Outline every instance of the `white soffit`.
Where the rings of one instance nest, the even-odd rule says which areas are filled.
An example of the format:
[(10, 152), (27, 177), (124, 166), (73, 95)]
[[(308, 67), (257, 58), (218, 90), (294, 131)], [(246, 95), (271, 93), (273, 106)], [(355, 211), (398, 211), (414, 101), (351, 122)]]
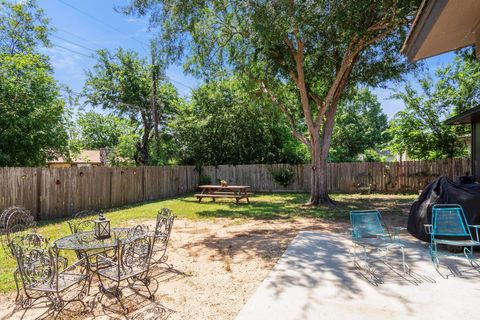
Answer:
[(415, 61), (458, 49), (472, 45), (476, 43), (480, 37), (480, 0), (430, 0), (423, 3), (418, 14), (408, 38), (402, 50), (411, 61)]

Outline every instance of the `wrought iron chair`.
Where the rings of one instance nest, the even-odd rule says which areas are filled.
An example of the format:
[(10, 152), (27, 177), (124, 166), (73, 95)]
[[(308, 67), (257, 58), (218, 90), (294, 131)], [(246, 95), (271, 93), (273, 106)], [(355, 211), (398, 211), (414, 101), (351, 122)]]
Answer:
[[(7, 241), (8, 241), (8, 249), (6, 252), (10, 254), (15, 259), (14, 247), (19, 245), (31, 247), (36, 245), (41, 247), (45, 241), (43, 237), (36, 234), (34, 229), (33, 229), (28, 226), (20, 224), (15, 224), (10, 230)], [(14, 271), (14, 278), (16, 286), (16, 296), (15, 301), (18, 302), (20, 295), (20, 283), (19, 285), (20, 278), (18, 266)]]
[[(10, 244), (15, 242), (23, 237), (25, 234), (36, 231), (36, 223), (30, 211), (21, 206), (16, 205), (7, 208), (2, 211), (0, 215), (0, 237), (3, 249), (7, 256), (14, 259), (15, 258), (14, 253)], [(18, 284), (19, 271), (17, 267), (14, 272), (14, 276), (16, 285), (16, 297), (15, 301), (18, 302), (20, 291)]]
[[(439, 267), (439, 256), (444, 255), (456, 255), (452, 253), (440, 253), (438, 249), (438, 245), (442, 245), (459, 247), (463, 247), (463, 255), (471, 264), (475, 259), (472, 248), (480, 246), (479, 231), (480, 225), (469, 225), (467, 221), (462, 206), (455, 204), (437, 204), (432, 207), (432, 224), (425, 225), (426, 232), (430, 235), (431, 239), (429, 247), (429, 252), (434, 266), (437, 270)], [(475, 229), (475, 238), (472, 234), (472, 229)]]
[[(80, 266), (89, 262), (85, 260), (81, 260), (69, 266), (66, 266), (66, 260), (61, 258), (58, 248), (50, 246), (47, 240), (37, 234), (27, 234), (16, 242), (12, 241), (10, 245), (17, 261), (18, 273), (16, 280), (20, 279), (23, 289), (24, 296), (21, 302), (21, 306), (25, 309), (24, 314), (39, 300), (44, 299), (50, 308), (46, 312), (50, 313), (52, 309), (55, 319), (69, 303), (77, 301), (81, 303), (84, 308), (86, 307), (82, 300), (86, 293), (87, 275), (74, 271)], [(71, 298), (66, 297), (70, 292), (72, 287), (77, 284), (81, 285), (81, 290)]]
[(387, 232), (387, 229), (383, 222), (380, 212), (376, 210), (359, 210), (350, 212), (350, 217), (352, 228), (352, 241), (354, 245), (353, 253), (354, 265), (360, 267), (357, 258), (357, 246), (362, 247), (364, 260), (370, 270), (369, 259), (367, 252), (367, 248), (372, 248), (382, 253), (384, 263), (390, 266), (389, 259), (390, 250), (395, 249), (400, 250), (402, 257), (402, 264), (403, 272), (408, 272), (409, 268), (405, 261), (404, 246), (400, 241), (399, 236), (400, 231), (406, 228), (398, 227), (392, 228), (392, 233)]
[[(90, 210), (85, 210), (76, 213), (71, 217), (69, 221), (67, 221), (71, 232), (73, 234), (89, 231), (93, 231), (95, 227), (94, 216), (99, 214), (98, 212)], [(88, 256), (86, 252), (75, 250), (78, 259), (82, 259)]]
[[(168, 255), (166, 255), (167, 250), (171, 232), (173, 224), (175, 217), (169, 208), (163, 208), (158, 212), (157, 216), (155, 229), (153, 235), (153, 241), (154, 243), (153, 248), (152, 259), (152, 263), (166, 263), (168, 259)], [(170, 268), (173, 267), (170, 265), (166, 265)]]
[(75, 213), (71, 218), (67, 222), (69, 226), (71, 233), (73, 234), (86, 231), (90, 231), (94, 230), (95, 223), (94, 222), (95, 217), (98, 215), (98, 212), (90, 210), (86, 210)]
[[(148, 229), (141, 226), (138, 226), (131, 229), (124, 240), (117, 240), (116, 253), (115, 259), (99, 256), (97, 260), (97, 273), (99, 281), (99, 297), (94, 297), (94, 305), (96, 300), (101, 303), (103, 296), (108, 295), (115, 297), (121, 306), (124, 312), (128, 311), (121, 299), (122, 295), (121, 284), (126, 282), (129, 288), (134, 289), (135, 284), (139, 282), (147, 289), (149, 299), (154, 301), (154, 296), (149, 287), (151, 279), (149, 274), (153, 245), (153, 238), (149, 236)], [(106, 285), (108, 281), (114, 284), (110, 287)]]
[(1, 240), (4, 250), (10, 257), (14, 258), (14, 256), (9, 245), (12, 237), (15, 237), (17, 232), (23, 231), (27, 229), (36, 229), (36, 223), (34, 218), (28, 210), (23, 207), (19, 206), (12, 206), (4, 209), (0, 215), (0, 235), (2, 235)]

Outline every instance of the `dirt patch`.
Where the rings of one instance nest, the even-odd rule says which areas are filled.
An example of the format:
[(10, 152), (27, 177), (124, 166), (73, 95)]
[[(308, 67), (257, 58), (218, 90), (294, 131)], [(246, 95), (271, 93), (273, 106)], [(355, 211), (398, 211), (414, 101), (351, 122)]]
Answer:
[[(151, 302), (145, 298), (127, 290), (124, 296), (125, 303), (129, 308), (129, 314), (125, 317), (120, 314), (114, 299), (104, 299), (106, 305), (111, 304), (112, 310), (99, 305), (92, 311), (84, 314), (68, 313), (64, 318), (75, 319), (233, 319), (286, 249), (294, 237), (302, 230), (348, 233), (349, 221), (328, 221), (310, 218), (299, 218), (272, 220), (237, 220), (218, 218), (209, 220), (179, 220), (175, 221), (170, 244), (168, 263), (173, 265), (173, 269), (169, 270), (157, 266), (152, 269), (155, 280), (151, 285), (152, 289), (156, 289), (155, 302)], [(22, 312), (14, 308), (14, 293), (0, 296), (0, 319), (19, 319)], [(406, 214), (385, 214), (386, 223), (406, 226)], [(93, 295), (97, 290), (95, 281), (92, 286)], [(36, 314), (27, 314), (26, 319), (34, 318)]]

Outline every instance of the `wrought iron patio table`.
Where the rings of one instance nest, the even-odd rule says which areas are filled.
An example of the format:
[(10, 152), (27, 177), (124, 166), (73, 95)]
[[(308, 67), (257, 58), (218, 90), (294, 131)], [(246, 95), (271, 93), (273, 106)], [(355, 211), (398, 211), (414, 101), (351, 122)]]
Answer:
[(124, 240), (127, 238), (130, 228), (112, 228), (111, 231), (112, 237), (105, 239), (98, 239), (95, 235), (94, 231), (81, 232), (69, 235), (56, 240), (54, 243), (59, 250), (74, 250), (78, 252), (82, 252), (82, 255), (86, 257), (88, 261), (87, 269), (90, 278), (88, 288), (89, 293), (92, 278), (95, 271), (97, 271), (92, 269), (92, 265), (93, 267), (92, 258), (96, 258), (97, 255), (102, 254), (114, 248), (117, 244), (117, 240)]
[(59, 250), (65, 250), (88, 251), (102, 249), (107, 249), (115, 247), (117, 239), (121, 240), (127, 237), (128, 231), (131, 229), (127, 228), (111, 228), (112, 237), (105, 239), (97, 239), (93, 231), (83, 232), (72, 234), (58, 239), (54, 242)]

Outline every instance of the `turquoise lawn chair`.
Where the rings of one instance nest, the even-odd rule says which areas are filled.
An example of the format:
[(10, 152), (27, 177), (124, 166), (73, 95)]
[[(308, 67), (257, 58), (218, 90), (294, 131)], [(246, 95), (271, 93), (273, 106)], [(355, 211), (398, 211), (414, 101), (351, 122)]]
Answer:
[(392, 233), (387, 232), (387, 229), (383, 223), (382, 217), (379, 211), (375, 210), (357, 210), (350, 212), (350, 219), (352, 227), (352, 241), (354, 245), (353, 253), (354, 265), (360, 267), (358, 263), (357, 252), (358, 247), (362, 247), (364, 261), (370, 270), (369, 262), (369, 258), (367, 254), (367, 249), (374, 249), (382, 253), (384, 263), (390, 266), (389, 259), (389, 254), (391, 250), (400, 250), (402, 258), (402, 263), (403, 273), (408, 272), (409, 268), (405, 261), (404, 246), (400, 241), (399, 236), (400, 231), (406, 229), (401, 227), (396, 227), (392, 228)]
[[(480, 246), (479, 235), (479, 231), (480, 225), (469, 225), (467, 221), (462, 207), (457, 204), (438, 204), (433, 206), (432, 211), (432, 224), (425, 224), (425, 232), (429, 234), (431, 239), (429, 247), (429, 252), (435, 268), (438, 269), (439, 265), (439, 256), (446, 256), (459, 255), (446, 252), (439, 252), (438, 245), (454, 246), (463, 248), (462, 252), (459, 256), (464, 256), (471, 264), (475, 259), (473, 252), (474, 247)], [(472, 234), (472, 230), (474, 230), (475, 238)]]

